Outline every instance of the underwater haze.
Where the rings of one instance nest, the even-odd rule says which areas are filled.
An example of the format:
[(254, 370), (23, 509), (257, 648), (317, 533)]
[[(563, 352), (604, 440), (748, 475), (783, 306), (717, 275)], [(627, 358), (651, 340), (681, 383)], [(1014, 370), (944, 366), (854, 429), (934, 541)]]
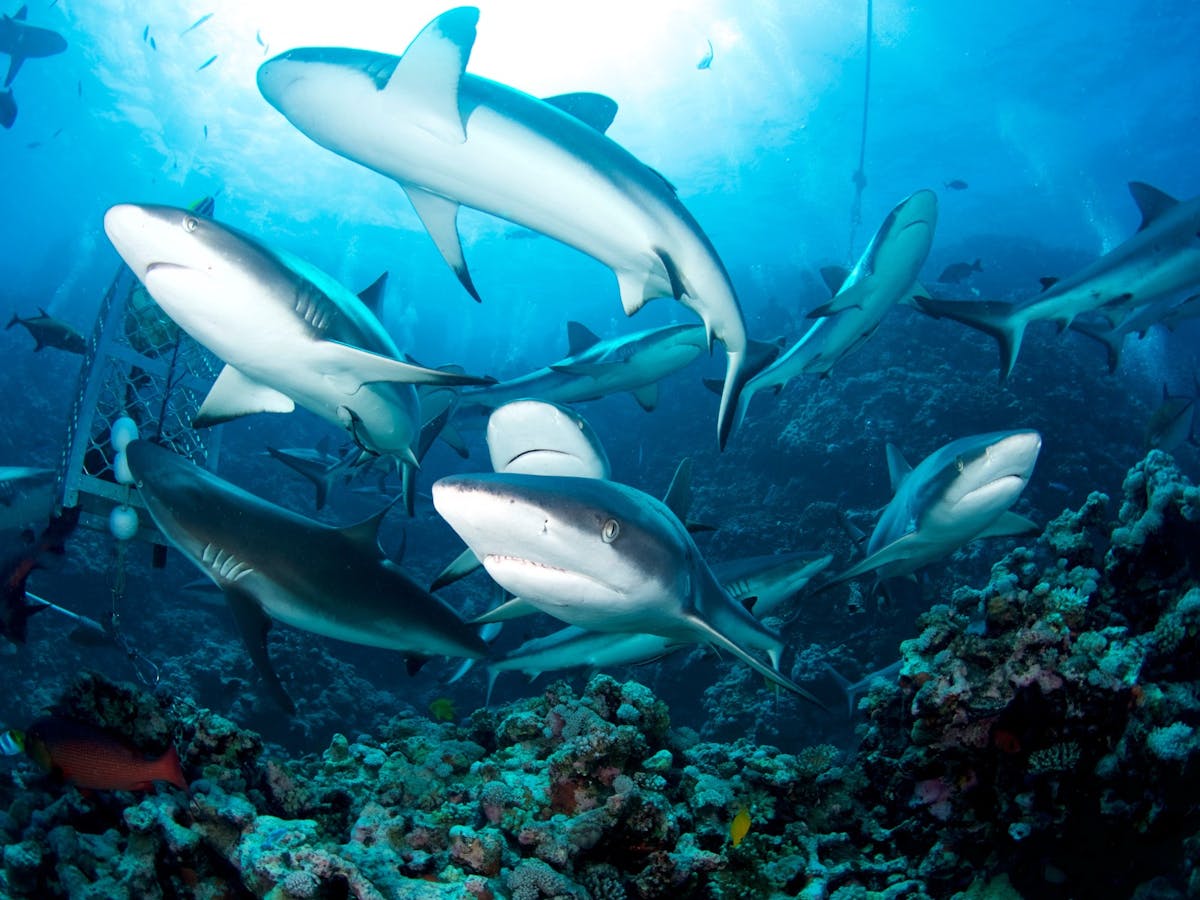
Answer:
[[(966, 3), (478, 0), (478, 14), (432, 2), (13, 0), (0, 9), (0, 281), (8, 330), (0, 330), (0, 686), (0, 897), (628, 898), (1200, 897), (1200, 454), (1195, 434), (1200, 303), (1200, 171), (1196, 166), (1198, 8), (1194, 3)], [(116, 418), (212, 472), (141, 441), (117, 461)]]

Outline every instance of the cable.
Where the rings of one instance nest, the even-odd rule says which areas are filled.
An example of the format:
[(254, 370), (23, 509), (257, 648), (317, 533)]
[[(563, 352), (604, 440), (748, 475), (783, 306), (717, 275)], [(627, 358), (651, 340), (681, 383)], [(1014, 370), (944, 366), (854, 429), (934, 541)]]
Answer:
[(851, 179), (856, 188), (851, 207), (849, 241), (847, 259), (852, 265), (854, 258), (856, 234), (862, 219), (861, 215), (862, 195), (866, 185), (865, 160), (869, 113), (873, 24), (873, 0), (867, 0), (865, 48), (865, 68), (863, 109), (858, 166)]

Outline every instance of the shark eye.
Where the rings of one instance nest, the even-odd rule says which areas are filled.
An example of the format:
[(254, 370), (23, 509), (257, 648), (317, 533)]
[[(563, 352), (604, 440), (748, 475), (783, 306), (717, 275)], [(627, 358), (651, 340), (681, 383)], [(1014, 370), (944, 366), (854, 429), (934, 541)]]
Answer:
[(965, 463), (961, 455), (955, 458), (955, 465), (957, 472), (962, 473), (965, 468)]
[(611, 543), (618, 537), (620, 530), (620, 523), (615, 519), (610, 518), (605, 521), (602, 526), (601, 533), (602, 540), (606, 543)]
[(183, 227), (189, 234), (195, 231), (199, 223), (197, 218), (188, 215), (183, 221)]

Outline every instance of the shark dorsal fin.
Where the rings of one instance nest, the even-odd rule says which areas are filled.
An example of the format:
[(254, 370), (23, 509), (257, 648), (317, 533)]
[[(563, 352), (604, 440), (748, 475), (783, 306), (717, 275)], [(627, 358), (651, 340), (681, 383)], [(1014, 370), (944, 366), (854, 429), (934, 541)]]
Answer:
[(472, 7), (459, 7), (445, 12), (430, 22), (411, 42), (398, 62), (384, 90), (390, 93), (404, 93), (406, 116), (415, 125), (450, 143), (461, 144), (466, 142), (466, 129), (459, 105), (459, 87), (475, 40), (479, 9)]
[(543, 98), (545, 102), (583, 122), (603, 134), (611, 125), (617, 112), (618, 106), (614, 100), (602, 94), (586, 92), (564, 94)]
[(679, 463), (663, 500), (664, 503), (681, 522), (686, 522), (692, 500), (691, 485), (692, 461), (690, 457), (684, 457)]
[(388, 514), (396, 501), (393, 501), (374, 514), (362, 521), (340, 529), (341, 533), (349, 540), (369, 547), (378, 550), (379, 546), (378, 534), (383, 520)]
[(1167, 211), (1178, 204), (1177, 200), (1159, 189), (1142, 182), (1130, 182), (1128, 186), (1134, 201), (1142, 214), (1142, 221), (1137, 231), (1142, 231)]
[(911, 466), (904, 457), (902, 451), (889, 442), (886, 447), (886, 454), (891, 487), (893, 494), (898, 491), (901, 484), (912, 470)]
[(821, 267), (820, 274), (823, 280), (830, 292), (831, 296), (836, 295), (848, 277), (849, 273), (845, 267), (836, 265)]
[(28, 10), (26, 5), (24, 5), (11, 17), (13, 20), (24, 21), (27, 19)]
[(382, 303), (389, 275), (389, 271), (384, 271), (378, 278), (359, 293), (358, 297), (368, 309), (377, 317), (381, 314)]
[(600, 341), (599, 337), (579, 321), (570, 320), (567, 324), (568, 356), (577, 356), (585, 352)]

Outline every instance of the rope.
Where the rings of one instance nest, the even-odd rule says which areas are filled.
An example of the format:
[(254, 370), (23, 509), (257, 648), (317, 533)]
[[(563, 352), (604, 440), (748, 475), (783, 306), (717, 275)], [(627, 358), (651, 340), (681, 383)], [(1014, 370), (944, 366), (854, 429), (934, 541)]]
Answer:
[(851, 207), (849, 240), (847, 259), (849, 263), (853, 264), (856, 242), (856, 232), (862, 220), (861, 212), (862, 195), (867, 183), (865, 168), (865, 156), (869, 116), (873, 21), (873, 0), (867, 0), (865, 48), (865, 69), (863, 107), (858, 166), (851, 179), (856, 188)]
[(111, 599), (112, 603), (108, 629), (113, 641), (121, 651), (125, 653), (138, 679), (148, 687), (156, 687), (160, 680), (160, 672), (157, 665), (130, 644), (120, 629), (120, 616), (119, 609), (125, 594), (125, 571), (127, 541), (117, 540), (115, 551), (115, 560), (112, 579)]

